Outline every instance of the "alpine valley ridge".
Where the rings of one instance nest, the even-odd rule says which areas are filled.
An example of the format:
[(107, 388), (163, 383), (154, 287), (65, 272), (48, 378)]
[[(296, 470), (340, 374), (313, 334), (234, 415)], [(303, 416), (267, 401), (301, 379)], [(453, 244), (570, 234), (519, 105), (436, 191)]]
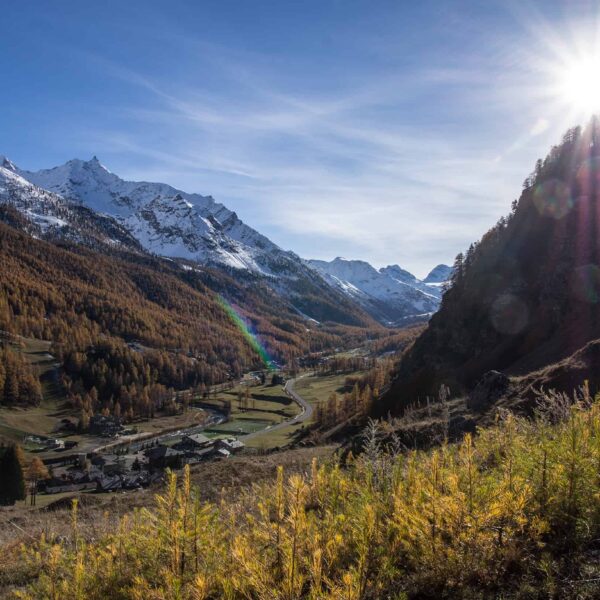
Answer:
[(396, 265), (378, 271), (364, 261), (305, 261), (294, 253), (283, 249), (239, 219), (238, 215), (209, 196), (185, 192), (163, 183), (125, 181), (110, 171), (95, 157), (88, 161), (73, 159), (61, 166), (35, 171), (22, 170), (5, 157), (0, 156), (0, 202), (10, 204), (27, 217), (31, 234), (48, 239), (65, 239), (94, 246), (105, 245), (154, 254), (187, 263), (204, 265), (224, 270), (232, 275), (266, 283), (274, 292), (288, 300), (299, 313), (317, 321), (329, 320), (350, 325), (365, 325), (371, 319), (386, 325), (401, 325), (428, 318), (439, 306), (443, 281), (448, 278), (449, 267), (439, 264), (423, 282)]
[(444, 284), (450, 279), (451, 268), (445, 265), (438, 265), (421, 281), (411, 273), (396, 265), (390, 265), (378, 270), (365, 261), (344, 259), (339, 257), (329, 262), (312, 259), (309, 263), (322, 274), (325, 280), (361, 305), (368, 312), (381, 322), (392, 325), (401, 325), (420, 320), (425, 320), (438, 309), (444, 288)]

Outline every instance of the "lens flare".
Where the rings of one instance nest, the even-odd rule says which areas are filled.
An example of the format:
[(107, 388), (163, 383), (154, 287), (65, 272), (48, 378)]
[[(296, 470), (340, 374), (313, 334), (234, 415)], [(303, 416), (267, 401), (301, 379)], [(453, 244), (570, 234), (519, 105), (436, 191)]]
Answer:
[(582, 301), (591, 304), (597, 304), (600, 300), (600, 268), (594, 264), (588, 264), (577, 268), (574, 273), (573, 282), (573, 291), (577, 298)]
[(585, 196), (591, 196), (596, 190), (600, 189), (600, 157), (592, 157), (587, 159), (582, 163), (577, 172), (576, 178), (581, 194)]
[(573, 207), (574, 203), (571, 193), (570, 186), (559, 180), (553, 179), (537, 185), (534, 191), (534, 203), (537, 209), (542, 216), (548, 216), (556, 219), (560, 219), (567, 215)]
[(529, 320), (529, 312), (524, 302), (514, 295), (509, 293), (505, 293), (498, 297), (492, 304), (490, 318), (495, 329), (502, 334), (515, 335), (521, 332), (525, 327)]
[(260, 357), (265, 366), (269, 370), (275, 370), (275, 362), (269, 354), (267, 350), (254, 332), (252, 332), (242, 317), (229, 302), (220, 295), (218, 297), (219, 303), (224, 310), (244, 336), (253, 349)]

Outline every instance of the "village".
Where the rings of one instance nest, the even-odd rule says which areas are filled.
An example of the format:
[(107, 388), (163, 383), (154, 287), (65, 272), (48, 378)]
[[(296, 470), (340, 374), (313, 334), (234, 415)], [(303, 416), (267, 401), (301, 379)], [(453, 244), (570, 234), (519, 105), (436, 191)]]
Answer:
[[(141, 489), (161, 480), (166, 469), (175, 470), (204, 461), (225, 459), (242, 451), (246, 446), (237, 436), (230, 433), (216, 436), (203, 433), (207, 428), (231, 423), (231, 415), (210, 405), (202, 404), (193, 408), (205, 414), (203, 424), (171, 431), (166, 430), (152, 434), (141, 432), (135, 427), (125, 425), (121, 418), (113, 415), (97, 414), (91, 416), (86, 436), (78, 441), (69, 438), (76, 432), (76, 421), (64, 417), (56, 426), (51, 436), (27, 435), (22, 442), (38, 454), (48, 471), (49, 477), (36, 482), (35, 494), (56, 494), (78, 492), (97, 492), (102, 493)], [(264, 372), (247, 373), (239, 383), (245, 389), (266, 384)], [(274, 375), (269, 384), (280, 389), (285, 380), (279, 375)], [(239, 429), (240, 434), (248, 433)]]
[[(162, 480), (167, 469), (174, 470), (207, 461), (221, 461), (241, 452), (256, 454), (275, 451), (297, 442), (305, 436), (313, 420), (314, 406), (302, 398), (293, 388), (295, 380), (302, 381), (310, 372), (337, 377), (330, 390), (321, 392), (310, 399), (317, 404), (342, 385), (345, 369), (339, 369), (336, 358), (318, 352), (307, 361), (299, 360), (295, 369), (284, 371), (277, 363), (271, 363), (267, 369), (247, 372), (237, 380), (213, 387), (209, 392), (192, 394), (188, 391), (175, 392), (173, 398), (177, 410), (135, 419), (103, 410), (89, 416), (83, 429), (80, 417), (62, 403), (60, 396), (38, 408), (34, 417), (27, 419), (28, 412), (23, 412), (23, 426), (20, 444), (24, 451), (37, 459), (42, 475), (30, 478), (28, 490), (32, 505), (37, 505), (37, 495), (48, 496), (40, 500), (44, 506), (53, 501), (50, 497), (55, 495), (89, 493), (110, 493), (140, 490)], [(4, 417), (17, 434), (20, 424), (18, 412), (5, 412)], [(342, 361), (359, 361), (363, 366), (367, 358), (351, 352)]]
[[(49, 477), (37, 480), (32, 494), (56, 494), (86, 492), (103, 493), (142, 489), (163, 478), (166, 469), (176, 470), (205, 461), (226, 459), (244, 450), (257, 452), (257, 445), (249, 441), (269, 437), (273, 449), (293, 431), (300, 432), (304, 423), (312, 418), (313, 408), (287, 384), (294, 384), (280, 371), (271, 372), (268, 378), (263, 370), (245, 374), (234, 389), (224, 388), (213, 398), (203, 398), (189, 405), (188, 410), (198, 413), (199, 421), (169, 428), (166, 419), (159, 428), (150, 431), (131, 423), (127, 424), (118, 416), (99, 413), (91, 416), (85, 434), (78, 431), (76, 419), (64, 416), (47, 435), (28, 435), (23, 438), (23, 445), (32, 453), (37, 454), (47, 470)], [(321, 371), (325, 373), (338, 370), (339, 365), (329, 357), (317, 356), (311, 366), (314, 372)], [(365, 363), (365, 357), (352, 355), (342, 360)]]
[[(179, 470), (185, 465), (192, 465), (206, 460), (227, 458), (243, 449), (245, 444), (234, 437), (212, 439), (200, 433), (182, 434), (174, 444), (171, 437), (167, 442), (162, 438), (156, 438), (131, 444), (118, 444), (106, 449), (87, 453), (67, 453), (66, 450), (73, 447), (63, 440), (50, 438), (35, 440), (52, 450), (59, 456), (45, 457), (43, 461), (48, 470), (50, 478), (37, 482), (37, 493), (52, 494), (87, 491), (110, 492), (143, 488), (162, 478), (165, 469)], [(118, 427), (111, 418), (103, 417), (106, 425), (105, 431), (114, 430)], [(118, 437), (118, 432), (113, 437)]]

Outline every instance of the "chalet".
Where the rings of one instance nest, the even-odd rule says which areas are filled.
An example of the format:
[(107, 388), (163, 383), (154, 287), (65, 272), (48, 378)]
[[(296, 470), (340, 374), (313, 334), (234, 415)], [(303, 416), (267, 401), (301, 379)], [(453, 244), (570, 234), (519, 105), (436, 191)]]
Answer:
[(53, 438), (46, 438), (41, 442), (44, 447), (49, 450), (57, 450), (65, 448), (65, 444), (64, 440), (61, 440)]
[(50, 458), (46, 458), (42, 459), (44, 464), (49, 467), (55, 468), (57, 467), (75, 464), (79, 463), (79, 459), (77, 454), (63, 454), (62, 456)]
[(142, 474), (135, 474), (129, 475), (124, 477), (122, 481), (122, 487), (125, 489), (138, 489), (142, 487), (146, 487), (149, 483), (149, 478), (147, 474), (140, 473)]
[(215, 453), (215, 446), (207, 446), (209, 447), (202, 448), (192, 451), (186, 451), (184, 454), (184, 458), (183, 460), (184, 464), (194, 464), (214, 457)]
[(175, 447), (179, 450), (197, 450), (201, 448), (206, 448), (214, 444), (214, 442), (202, 434), (198, 433), (199, 434), (195, 434), (187, 435), (183, 436), (181, 441)]
[(116, 437), (123, 429), (120, 417), (117, 417), (97, 414), (90, 417), (89, 430), (89, 434), (96, 435), (103, 437)]
[(123, 475), (127, 470), (126, 466), (123, 461), (114, 460), (116, 461), (107, 462), (104, 466), (103, 473), (108, 476), (119, 475)]
[(90, 459), (90, 463), (95, 466), (101, 469), (106, 465), (107, 459), (103, 456), (99, 454), (91, 454)]
[(92, 481), (88, 472), (82, 471), (74, 471), (70, 476), (71, 481), (78, 484), (89, 483)]
[(160, 445), (145, 452), (149, 462), (150, 469), (181, 468), (182, 461), (184, 456), (184, 453), (175, 449)]
[(216, 445), (218, 449), (223, 449), (227, 451), (232, 454), (236, 453), (242, 450), (245, 445), (240, 441), (234, 438), (227, 438), (225, 439), (221, 439), (217, 441)]
[(96, 487), (97, 491), (102, 492), (111, 492), (116, 491), (122, 489), (122, 479), (118, 476), (114, 476), (110, 477), (103, 477), (98, 479), (96, 483)]

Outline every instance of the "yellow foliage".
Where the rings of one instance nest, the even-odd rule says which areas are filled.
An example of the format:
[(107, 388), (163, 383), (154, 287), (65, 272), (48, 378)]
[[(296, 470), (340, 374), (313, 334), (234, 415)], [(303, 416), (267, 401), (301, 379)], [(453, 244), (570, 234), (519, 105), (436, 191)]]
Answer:
[(86, 543), (79, 537), (75, 507), (73, 515), (73, 539), (61, 546), (43, 540), (25, 552), (29, 561), (39, 568), (39, 578), (21, 598), (60, 600), (82, 599), (241, 600), (360, 600), (418, 595), (458, 595), (471, 588), (486, 598), (503, 586), (516, 585), (520, 576), (539, 577), (551, 590), (552, 553), (585, 545), (600, 534), (600, 405), (575, 403), (566, 419), (553, 424), (543, 419), (530, 421), (510, 416), (454, 445), (444, 445), (431, 451), (354, 458), (348, 467), (312, 464), (308, 474), (286, 477), (280, 467), (275, 482), (255, 487), (239, 501), (223, 501), (218, 507), (200, 502), (186, 466), (180, 485), (171, 473), (164, 493), (156, 497), (156, 509), (138, 511), (123, 519), (119, 528), (102, 540)]

